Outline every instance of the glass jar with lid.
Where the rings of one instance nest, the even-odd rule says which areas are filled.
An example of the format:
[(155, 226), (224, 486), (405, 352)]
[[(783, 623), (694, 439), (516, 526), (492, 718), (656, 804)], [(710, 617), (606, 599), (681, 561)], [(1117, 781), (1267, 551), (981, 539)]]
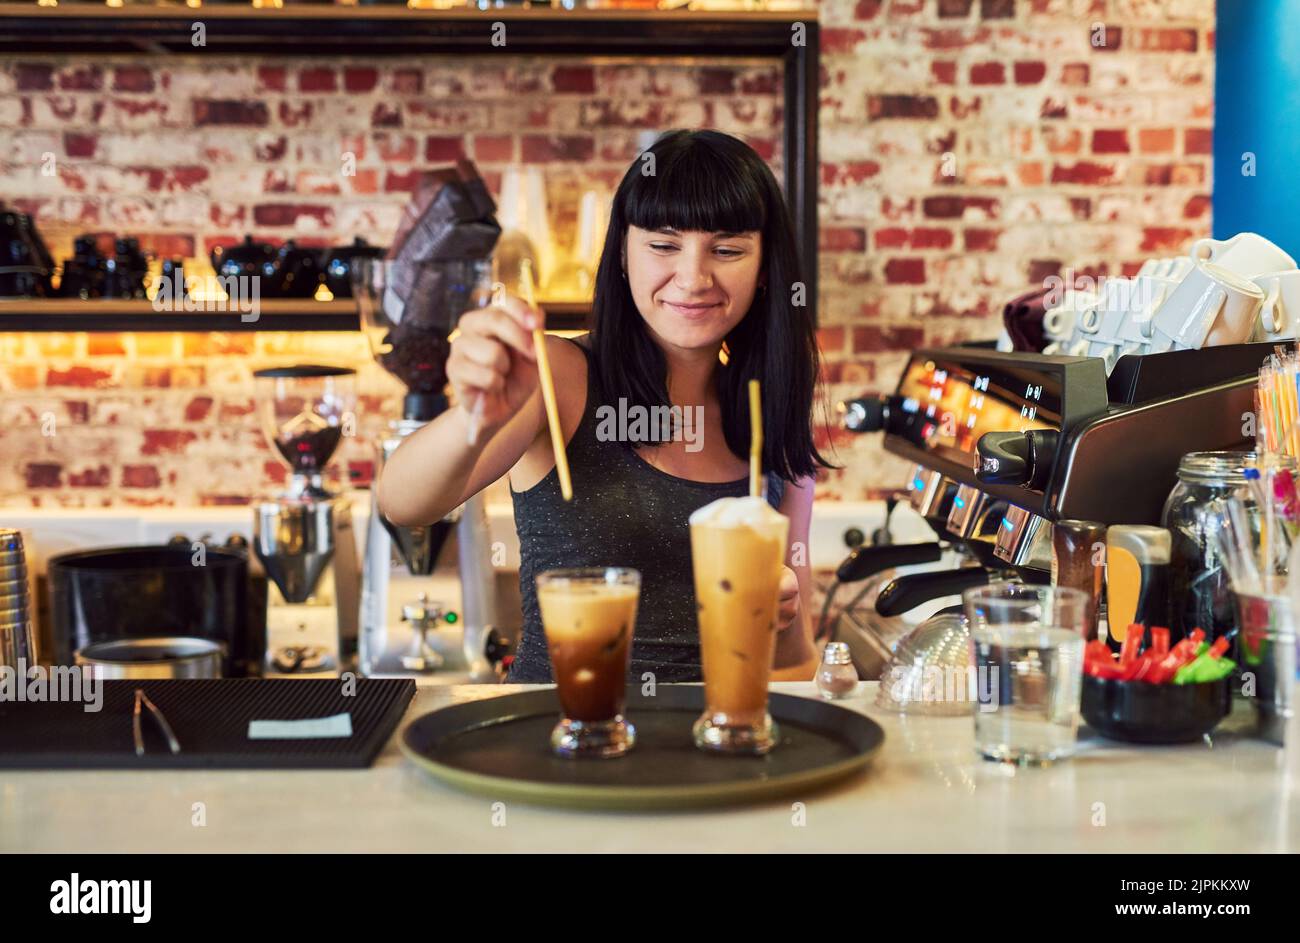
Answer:
[[(1259, 520), (1257, 507), (1246, 484), (1244, 469), (1257, 466), (1258, 454), (1248, 451), (1189, 452), (1180, 460), (1177, 472), (1178, 481), (1164, 504), (1162, 523), (1172, 534), (1170, 586), (1171, 600), (1171, 639), (1175, 641), (1199, 626), (1210, 641), (1224, 634), (1234, 639), (1232, 653), (1236, 650), (1237, 615), (1228, 577), (1215, 538), (1218, 526), (1211, 502), (1236, 494), (1243, 502), (1253, 529)], [(1297, 465), (1293, 458), (1269, 456), (1295, 474)]]

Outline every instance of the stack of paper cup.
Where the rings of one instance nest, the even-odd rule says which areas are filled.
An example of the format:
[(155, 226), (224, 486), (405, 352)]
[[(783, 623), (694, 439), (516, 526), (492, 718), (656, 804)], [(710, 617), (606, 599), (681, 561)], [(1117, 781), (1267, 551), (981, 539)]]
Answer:
[(18, 530), (0, 529), (0, 666), (24, 669), (35, 664), (33, 602), (31, 598), (28, 571), (22, 537)]

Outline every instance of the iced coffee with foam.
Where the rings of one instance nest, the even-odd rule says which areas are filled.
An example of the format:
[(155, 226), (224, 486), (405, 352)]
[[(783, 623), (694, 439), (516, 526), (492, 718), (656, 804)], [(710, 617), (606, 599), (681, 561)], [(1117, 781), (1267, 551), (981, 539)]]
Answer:
[(623, 718), (627, 674), (639, 596), (640, 576), (636, 570), (612, 567), (547, 571), (537, 577), (538, 602), (561, 707), (561, 719), (552, 732), (552, 747), (557, 754), (568, 757), (608, 757), (622, 755), (635, 744), (635, 728)]
[(767, 710), (768, 687), (776, 645), (778, 601), (789, 526), (788, 519), (759, 497), (722, 498), (696, 510), (689, 519), (706, 707), (693, 729), (696, 745), (702, 749), (733, 753), (766, 753), (776, 743), (776, 729)]

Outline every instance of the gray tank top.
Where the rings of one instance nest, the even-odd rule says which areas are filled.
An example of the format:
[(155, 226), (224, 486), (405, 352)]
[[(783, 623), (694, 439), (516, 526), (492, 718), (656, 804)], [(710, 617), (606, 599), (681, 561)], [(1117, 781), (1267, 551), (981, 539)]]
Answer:
[[(587, 399), (582, 418), (566, 449), (574, 494), (572, 502), (563, 501), (555, 468), (527, 492), (511, 492), (521, 552), (520, 583), (524, 620), (521, 637), (507, 679), (511, 683), (553, 682), (536, 592), (535, 575), (550, 569), (597, 566), (630, 566), (641, 573), (642, 582), (628, 679), (639, 683), (643, 672), (653, 672), (658, 682), (698, 681), (702, 678), (692, 570), (688, 517), (694, 510), (719, 498), (748, 494), (748, 479), (714, 484), (675, 477), (654, 467), (618, 441), (602, 441), (596, 436), (598, 400), (589, 350), (577, 343), (588, 359)], [(785, 488), (784, 480), (768, 474), (768, 501), (778, 510)]]

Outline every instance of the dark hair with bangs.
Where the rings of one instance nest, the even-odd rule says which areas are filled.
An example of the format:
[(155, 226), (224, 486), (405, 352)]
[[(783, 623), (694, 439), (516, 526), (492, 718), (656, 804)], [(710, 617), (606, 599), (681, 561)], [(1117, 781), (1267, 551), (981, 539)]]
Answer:
[(811, 307), (792, 303), (793, 288), (802, 280), (791, 218), (773, 173), (757, 153), (739, 139), (713, 130), (673, 130), (663, 135), (645, 152), (654, 156), (652, 169), (643, 153), (630, 166), (615, 194), (595, 286), (592, 342), (595, 375), (603, 404), (625, 399), (629, 406), (668, 407), (667, 364), (637, 308), (622, 270), (624, 241), (630, 224), (649, 231), (669, 227), (680, 231), (761, 232), (762, 254), (760, 281), (767, 289), (756, 294), (748, 312), (725, 338), (727, 361), (714, 370), (727, 447), (739, 457), (748, 458), (750, 435), (748, 380), (759, 379), (762, 385), (763, 468), (790, 482), (815, 474), (818, 465), (833, 468), (816, 450), (811, 431), (812, 405), (820, 365)]

